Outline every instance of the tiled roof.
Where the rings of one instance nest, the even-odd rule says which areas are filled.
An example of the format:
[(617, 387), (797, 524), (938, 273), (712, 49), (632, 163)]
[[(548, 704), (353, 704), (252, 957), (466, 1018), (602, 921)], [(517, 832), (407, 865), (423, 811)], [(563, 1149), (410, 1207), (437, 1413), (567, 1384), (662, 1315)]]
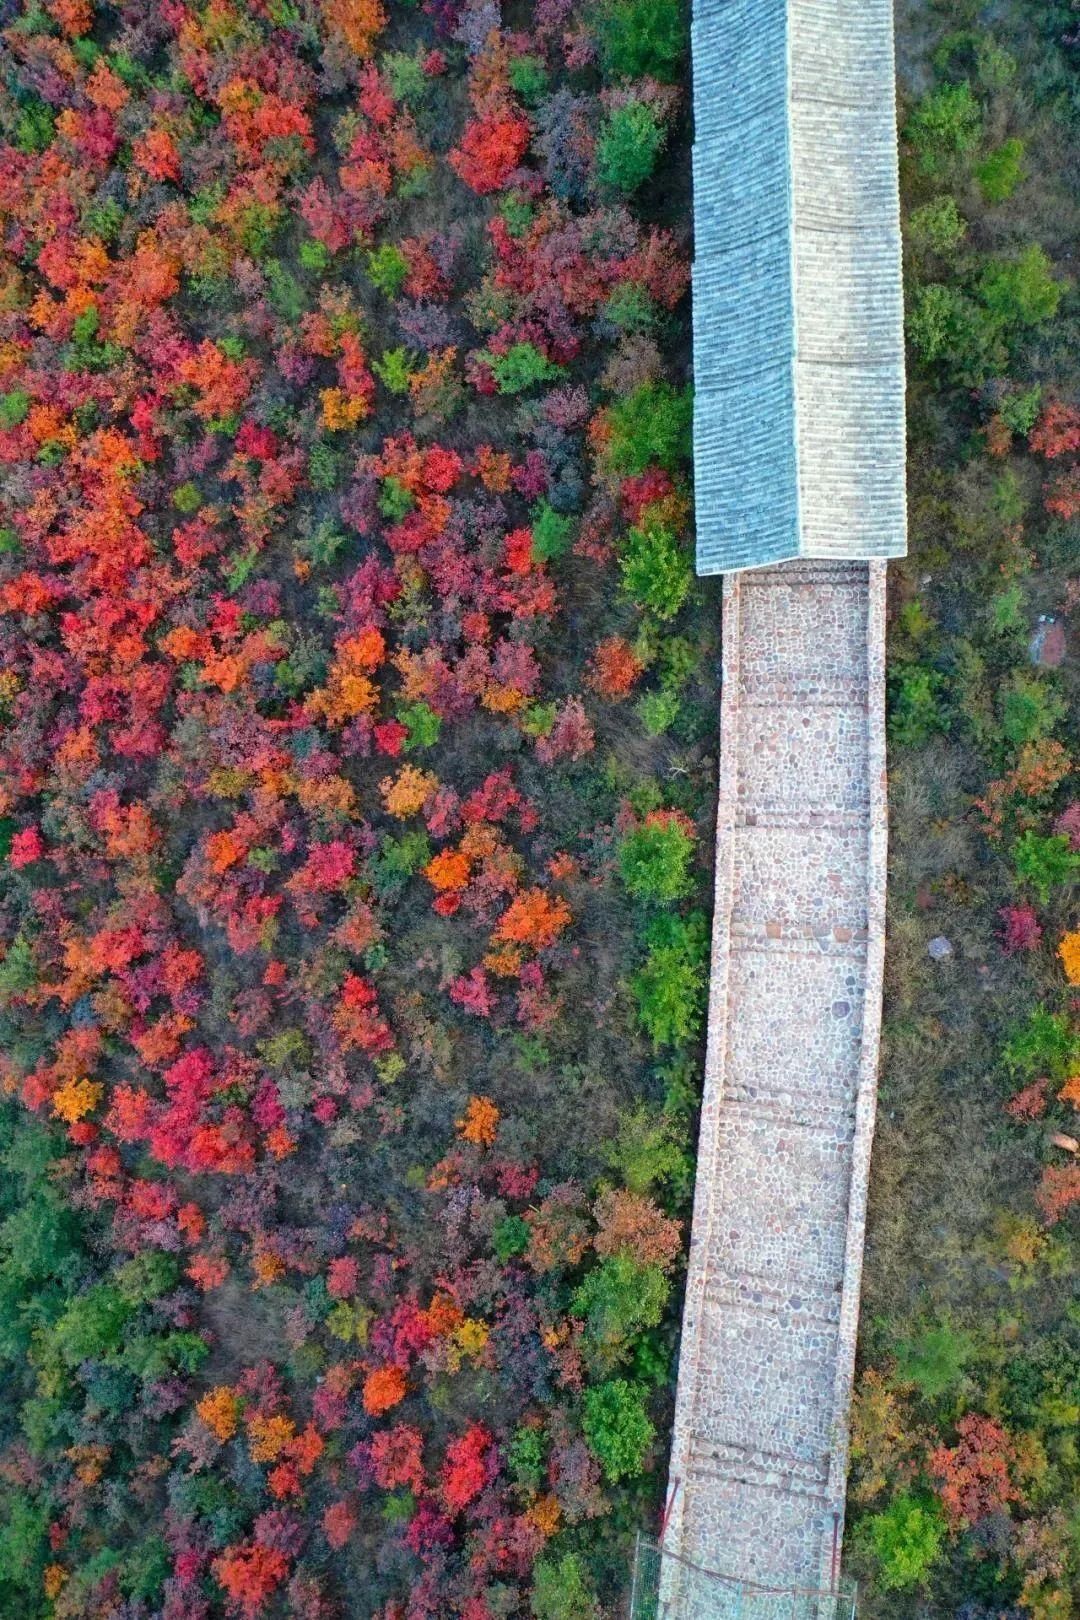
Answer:
[(695, 461), (698, 572), (712, 575), (796, 557), (867, 559), (903, 555), (906, 547), (903, 317), (891, 0), (695, 0), (693, 25), (695, 238), (694, 297)]

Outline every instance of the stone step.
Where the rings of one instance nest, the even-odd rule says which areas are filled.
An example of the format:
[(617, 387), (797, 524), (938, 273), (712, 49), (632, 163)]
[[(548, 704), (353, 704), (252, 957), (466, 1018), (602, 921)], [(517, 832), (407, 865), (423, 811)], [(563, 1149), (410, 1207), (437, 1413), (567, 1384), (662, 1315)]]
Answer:
[(816, 1459), (804, 1459), (789, 1453), (755, 1449), (735, 1444), (716, 1444), (708, 1446), (694, 1446), (692, 1454), (694, 1472), (697, 1476), (708, 1475), (730, 1478), (741, 1484), (812, 1495), (823, 1495), (828, 1478), (828, 1456), (824, 1455)]
[(854, 675), (833, 677), (812, 675), (794, 678), (740, 675), (740, 708), (754, 710), (812, 706), (827, 708), (853, 708), (865, 711), (868, 705), (868, 686), (864, 675)]
[(791, 829), (822, 828), (860, 833), (866, 838), (869, 822), (869, 801), (865, 805), (835, 810), (816, 808), (811, 810), (774, 803), (767, 799), (763, 804), (723, 807), (721, 817), (729, 816), (732, 826), (737, 829), (754, 827)]
[(721, 1108), (737, 1115), (746, 1115), (771, 1122), (774, 1126), (811, 1129), (820, 1128), (845, 1129), (853, 1135), (856, 1103), (854, 1095), (839, 1100), (833, 1093), (818, 1093), (786, 1087), (782, 1078), (777, 1076), (775, 1092), (767, 1090), (768, 1080), (753, 1084), (726, 1083)]
[(730, 928), (729, 950), (733, 952), (756, 953), (768, 955), (821, 953), (833, 956), (862, 960), (866, 957), (867, 942), (865, 930), (857, 938), (852, 930), (841, 928), (839, 933), (851, 937), (838, 937), (835, 929), (820, 929), (809, 924), (791, 925), (784, 929), (777, 925), (778, 932), (768, 932), (769, 924), (764, 928), (748, 925), (733, 924)]
[(783, 589), (792, 586), (836, 587), (859, 586), (865, 589), (868, 578), (868, 564), (860, 561), (800, 558), (766, 569), (748, 570), (739, 577), (739, 590)]
[(807, 1287), (801, 1279), (793, 1276), (781, 1289), (774, 1281), (745, 1275), (729, 1278), (718, 1275), (711, 1278), (705, 1299), (722, 1309), (733, 1306), (774, 1316), (791, 1317), (829, 1327), (835, 1326), (839, 1322), (841, 1291), (835, 1285), (829, 1294), (822, 1294)]
[(837, 1277), (843, 1273), (853, 1135), (847, 1122), (808, 1126), (786, 1125), (761, 1116), (734, 1113), (721, 1107), (715, 1143), (702, 1165), (716, 1181), (707, 1251), (709, 1272), (735, 1282), (746, 1276), (777, 1290), (812, 1291), (828, 1296)]
[[(782, 1080), (785, 1088), (846, 1100), (855, 1094), (860, 1072), (863, 1001), (863, 976), (860, 962), (821, 953), (763, 955), (738, 951), (730, 957), (723, 1043), (724, 1084), (769, 1087)], [(797, 1021), (780, 1015), (783, 1007), (801, 1008), (804, 1014)]]

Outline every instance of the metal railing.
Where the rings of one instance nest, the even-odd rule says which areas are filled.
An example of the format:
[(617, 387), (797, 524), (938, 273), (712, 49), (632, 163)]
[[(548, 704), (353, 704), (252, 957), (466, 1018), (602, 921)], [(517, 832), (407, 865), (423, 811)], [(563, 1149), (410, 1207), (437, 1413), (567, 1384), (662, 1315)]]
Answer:
[(857, 1620), (857, 1589), (853, 1583), (842, 1581), (831, 1591), (768, 1587), (697, 1566), (639, 1535), (635, 1552), (631, 1596), (630, 1620)]

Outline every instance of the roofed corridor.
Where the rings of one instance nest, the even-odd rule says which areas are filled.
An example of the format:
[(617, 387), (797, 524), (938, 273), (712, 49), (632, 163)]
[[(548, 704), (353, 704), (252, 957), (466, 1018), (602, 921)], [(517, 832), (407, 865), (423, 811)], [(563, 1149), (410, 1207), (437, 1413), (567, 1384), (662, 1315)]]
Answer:
[(694, 144), (694, 461), (698, 573), (725, 574), (721, 748), (708, 1042), (677, 1401), (656, 1614), (667, 1620), (841, 1620), (835, 1593), (843, 1531), (848, 1437), (879, 1042), (885, 899), (884, 619), (885, 559), (906, 553), (904, 342), (892, 0), (693, 0)]
[[(884, 931), (885, 820), (883, 714), (884, 563), (800, 561), (728, 577), (724, 606), (724, 665), (716, 891), (707, 1064), (665, 1547), (685, 1559), (768, 1587), (829, 1589), (843, 1516), (847, 1457), (846, 1423), (854, 1358), (867, 1174), (873, 1121)], [(665, 1573), (662, 1613), (686, 1620), (728, 1612), (680, 1600), (678, 1568)]]

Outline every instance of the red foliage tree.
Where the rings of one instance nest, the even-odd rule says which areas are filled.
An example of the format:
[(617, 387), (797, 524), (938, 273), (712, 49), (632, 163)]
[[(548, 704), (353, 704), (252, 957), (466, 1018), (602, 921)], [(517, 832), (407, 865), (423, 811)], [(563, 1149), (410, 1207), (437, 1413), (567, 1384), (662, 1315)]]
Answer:
[(957, 1530), (971, 1527), (990, 1514), (1020, 1499), (1020, 1493), (1010, 1477), (1016, 1462), (1015, 1448), (1005, 1429), (991, 1418), (970, 1412), (958, 1421), (957, 1427), (958, 1441), (954, 1447), (939, 1447), (930, 1455), (929, 1468), (937, 1483), (939, 1496), (951, 1525)]
[(529, 145), (530, 129), (528, 121), (519, 113), (506, 111), (493, 113), (473, 121), (466, 129), (459, 146), (450, 153), (450, 163), (464, 183), (481, 195), (500, 189), (523, 158)]

